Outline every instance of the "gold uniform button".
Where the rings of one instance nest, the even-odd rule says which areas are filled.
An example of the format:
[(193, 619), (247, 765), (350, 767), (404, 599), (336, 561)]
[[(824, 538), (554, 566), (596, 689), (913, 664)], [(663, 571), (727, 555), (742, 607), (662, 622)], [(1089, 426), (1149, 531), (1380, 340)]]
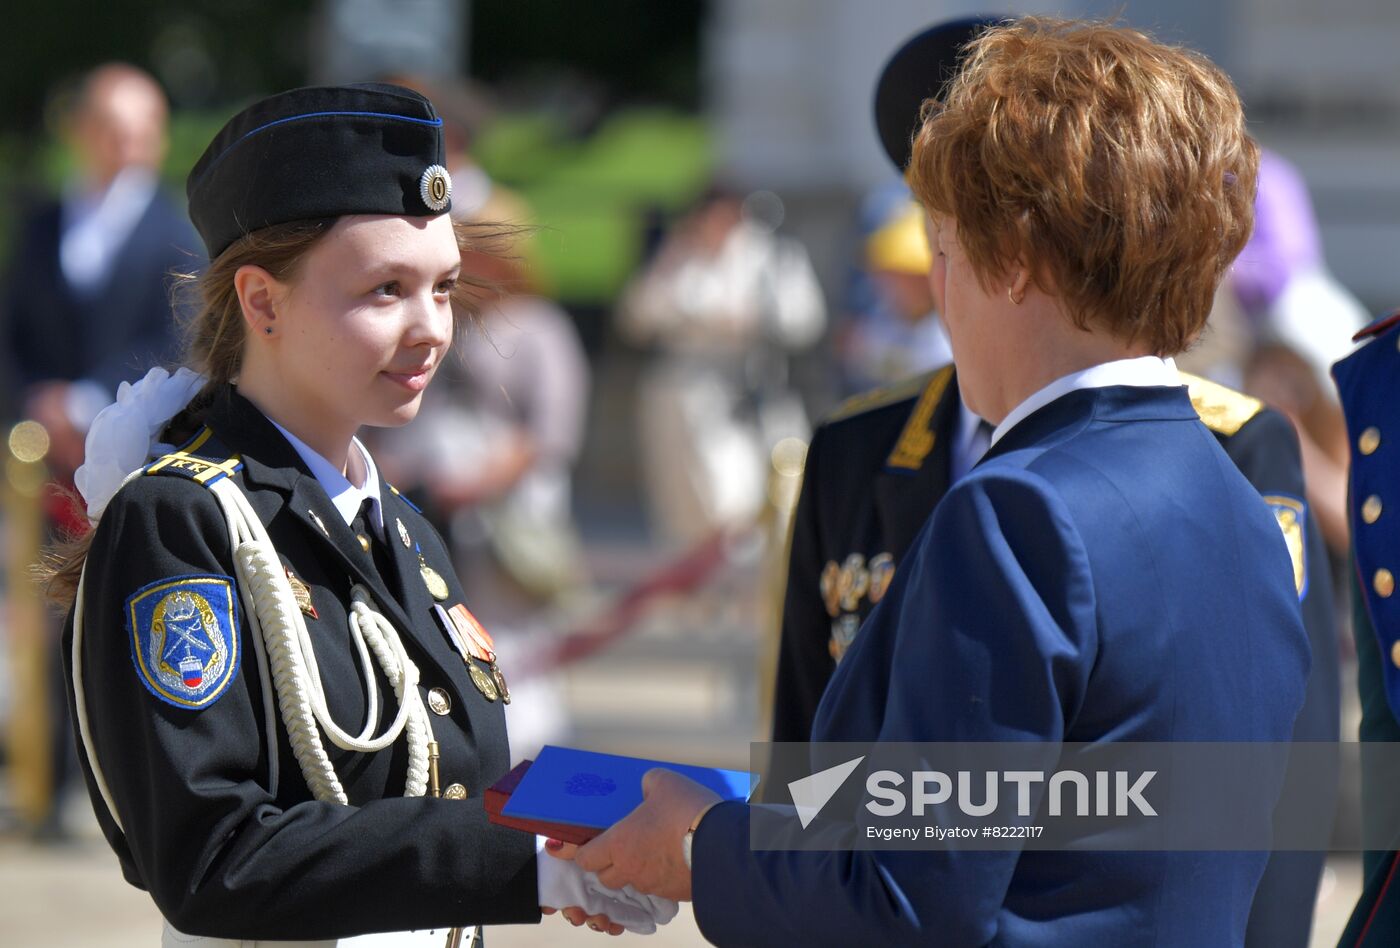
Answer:
[(368, 537), (362, 534), (358, 534), (357, 539), (365, 552), (369, 552), (370, 548), (370, 541)]
[(1374, 524), (1381, 516), (1383, 509), (1383, 505), (1381, 500), (1378, 495), (1372, 494), (1363, 503), (1361, 512), (1363, 520), (1367, 524)]
[(1393, 644), (1391, 651), (1391, 658), (1393, 663), (1398, 667), (1400, 667), (1400, 641), (1398, 641)]
[(1383, 598), (1388, 598), (1393, 594), (1395, 586), (1395, 582), (1393, 574), (1387, 569), (1382, 568), (1377, 570), (1374, 574), (1373, 579), (1373, 586), (1377, 594)]
[(1379, 429), (1373, 426), (1365, 429), (1358, 438), (1358, 448), (1362, 455), (1372, 455), (1378, 448), (1381, 441), (1381, 435)]
[(451, 783), (443, 792), (443, 798), (453, 800), (461, 800), (466, 799), (467, 795), (466, 788), (460, 783)]
[(447, 715), (451, 709), (451, 700), (446, 690), (440, 687), (433, 687), (428, 694), (428, 704), (431, 711), (435, 714), (441, 716)]

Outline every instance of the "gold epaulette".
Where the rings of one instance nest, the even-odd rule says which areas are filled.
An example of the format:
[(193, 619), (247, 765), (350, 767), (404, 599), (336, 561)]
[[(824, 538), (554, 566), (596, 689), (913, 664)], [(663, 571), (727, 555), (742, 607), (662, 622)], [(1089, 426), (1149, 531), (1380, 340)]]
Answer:
[(933, 427), (934, 413), (941, 402), (953, 375), (953, 366), (948, 366), (924, 377), (927, 382), (919, 399), (910, 414), (895, 446), (886, 461), (888, 467), (916, 471), (920, 469), (936, 443), (936, 433)]
[(1228, 436), (1233, 435), (1264, 408), (1264, 404), (1257, 399), (1206, 379), (1183, 372), (1180, 377), (1187, 383), (1189, 397), (1201, 421), (1214, 432)]
[(842, 403), (823, 420), (830, 422), (843, 420), (867, 411), (887, 406), (913, 397), (926, 390), (932, 380), (941, 373), (951, 376), (953, 366), (947, 366), (905, 379), (853, 396)]
[(218, 480), (236, 473), (242, 466), (241, 456), (237, 455), (222, 457), (222, 452), (196, 454), (210, 439), (212, 432), (207, 426), (196, 438), (179, 450), (162, 456), (144, 468), (144, 474), (171, 474), (185, 477), (207, 487)]

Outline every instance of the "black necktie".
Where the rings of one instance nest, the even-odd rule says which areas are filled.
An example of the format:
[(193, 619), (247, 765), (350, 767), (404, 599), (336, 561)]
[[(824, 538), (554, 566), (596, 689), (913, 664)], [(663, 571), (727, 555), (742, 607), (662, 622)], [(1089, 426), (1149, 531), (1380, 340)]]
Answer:
[(394, 592), (396, 573), (389, 552), (373, 527), (372, 511), (375, 500), (367, 497), (362, 503), (352, 523), (351, 528), (362, 548), (371, 554), (374, 565), (384, 586)]

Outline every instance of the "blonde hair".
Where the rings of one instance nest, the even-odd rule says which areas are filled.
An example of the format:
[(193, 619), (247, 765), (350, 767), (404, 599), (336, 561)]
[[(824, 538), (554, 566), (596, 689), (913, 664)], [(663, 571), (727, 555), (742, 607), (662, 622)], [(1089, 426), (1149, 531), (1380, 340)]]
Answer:
[(907, 177), (916, 196), (932, 212), (953, 217), (970, 264), (985, 290), (1024, 259), (1040, 289), (1058, 295), (1077, 327), (1096, 326), (1128, 341), (1144, 341), (1160, 356), (1183, 351), (1205, 325), (1216, 287), (1251, 233), (1259, 148), (1246, 132), (1241, 104), (1229, 78), (1201, 54), (1156, 42), (1138, 31), (1103, 23), (1027, 17), (989, 29), (968, 45), (963, 65), (941, 102), (927, 101)]

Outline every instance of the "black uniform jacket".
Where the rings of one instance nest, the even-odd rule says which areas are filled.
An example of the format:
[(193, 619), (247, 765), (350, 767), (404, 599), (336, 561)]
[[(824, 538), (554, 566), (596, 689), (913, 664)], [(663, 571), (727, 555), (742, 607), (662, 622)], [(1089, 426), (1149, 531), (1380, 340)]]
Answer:
[[(466, 799), (403, 798), (407, 759), (405, 737), (377, 754), (347, 753), (322, 737), (351, 805), (313, 801), (278, 716), (276, 748), (267, 747), (262, 680), (246, 616), (238, 606), (240, 668), (221, 696), (198, 711), (162, 701), (140, 679), (129, 631), (128, 597), (154, 582), (188, 576), (235, 576), (228, 526), (209, 489), (168, 469), (136, 478), (118, 493), (101, 517), (87, 563), (81, 681), (94, 745), (125, 831), (117, 830), (82, 760), (98, 818), (130, 882), (149, 891), (167, 920), (184, 933), (252, 939), (310, 939), (480, 923), (533, 922), (539, 918), (533, 836), (487, 823), (482, 791), (509, 770), (504, 711), (479, 693), (434, 615), (416, 552), (402, 541), (397, 522), (451, 589), (445, 607), (464, 600), (441, 539), (415, 509), (386, 485), (382, 499), (386, 535), (377, 567), (290, 444), (256, 408), (229, 386), (215, 401), (207, 420), (213, 436), (194, 452), (216, 462), (236, 455), (243, 463), (236, 476), (287, 567), (308, 586), (317, 618), (306, 617), (332, 717), (346, 732), (359, 733), (365, 724), (368, 698), (347, 621), (351, 584), (363, 584), (397, 630), (421, 675), (420, 690), (445, 689), (451, 710), (428, 715), (441, 750), (441, 786), (463, 785)], [(397, 703), (381, 673), (380, 728), (392, 721)], [(269, 753), (277, 754), (277, 789), (269, 785)], [(65, 654), (71, 665), (72, 617), (65, 632)]]
[[(793, 530), (774, 694), (773, 741), (808, 741), (816, 709), (839, 660), (886, 589), (896, 566), (950, 485), (952, 447), (961, 410), (955, 372), (951, 366), (850, 400), (817, 428), (810, 445)], [(1313, 661), (1304, 704), (1294, 724), (1295, 741), (1337, 741), (1340, 715), (1335, 621), (1328, 560), (1320, 531), (1303, 501), (1304, 487), (1297, 436), (1286, 418), (1257, 400), (1211, 382), (1184, 374), (1194, 408), (1234, 463), (1273, 508), (1292, 552)], [(1306, 945), (1323, 854), (1307, 852), (1271, 853), (1247, 927), (1247, 946)], [(1331, 810), (1317, 817), (1331, 822)]]

